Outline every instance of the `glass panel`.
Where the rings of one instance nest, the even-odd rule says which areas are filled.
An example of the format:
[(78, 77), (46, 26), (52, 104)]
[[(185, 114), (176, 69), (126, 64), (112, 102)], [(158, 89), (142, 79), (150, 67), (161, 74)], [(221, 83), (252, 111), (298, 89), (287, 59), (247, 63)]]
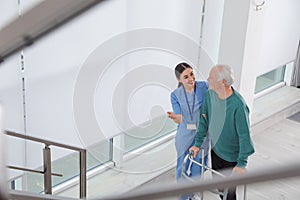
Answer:
[[(23, 177), (23, 178), (27, 177), (27, 190), (25, 191), (37, 193), (42, 193), (44, 190), (44, 176), (43, 174), (33, 173), (27, 172)], [(42, 168), (37, 169), (40, 170), (42, 170)]]
[(255, 93), (255, 94), (264, 90), (274, 85), (283, 81), (284, 81), (284, 77), (285, 69), (286, 66), (285, 65), (283, 66), (278, 68), (262, 75), (258, 76), (256, 80)]
[(89, 147), (88, 149), (87, 158), (87, 170), (90, 170), (103, 164), (104, 163), (112, 160), (112, 139), (108, 140), (102, 141)]
[(69, 154), (52, 162), (52, 173), (56, 173), (64, 175), (62, 177), (54, 176), (52, 176), (52, 186), (55, 186), (71, 179), (79, 175), (79, 152), (76, 152)]
[[(53, 176), (52, 185), (56, 186), (62, 183), (71, 179), (79, 176), (79, 152), (76, 152), (69, 154), (52, 162), (52, 173), (56, 173), (63, 174), (63, 177)], [(103, 163), (107, 162), (111, 160), (111, 145), (112, 145), (111, 141), (102, 141), (88, 148), (87, 155), (87, 171), (88, 171), (103, 164)]]
[[(152, 120), (152, 125), (147, 128), (143, 128), (144, 132), (140, 132), (139, 129), (134, 129), (134, 128), (130, 130), (126, 133), (124, 138), (125, 144), (125, 152), (128, 152), (136, 149), (145, 145), (146, 144), (158, 139), (159, 138), (167, 135), (174, 131), (176, 129), (176, 125), (173, 121), (168, 119), (164, 119), (166, 117), (164, 116), (159, 116), (161, 117), (157, 117)], [(162, 128), (160, 128), (157, 130), (153, 130), (153, 128), (157, 128), (163, 119), (165, 122)], [(140, 126), (142, 126), (148, 123), (147, 122), (142, 125)]]
[[(34, 142), (13, 137), (9, 137), (9, 139), (13, 142), (14, 146), (14, 148), (19, 149), (20, 152), (21, 148), (23, 151), (22, 156), (28, 155), (25, 157), (32, 156), (26, 152), (24, 152), (24, 148), (28, 150), (29, 151), (35, 151), (34, 160), (31, 161), (33, 162), (19, 163), (18, 161), (9, 163), (9, 165), (17, 167), (20, 167), (32, 170), (43, 171), (43, 151), (44, 145), (40, 143)], [(16, 177), (11, 177), (10, 181), (15, 183), (10, 185), (12, 189), (25, 191), (38, 193), (43, 192), (44, 188), (43, 174), (39, 173), (29, 172), (27, 172), (20, 170), (9, 169), (8, 172), (11, 173), (20, 173), (20, 175)], [(24, 142), (24, 145), (21, 144), (21, 142)], [(20, 141), (17, 144), (16, 141)], [(13, 154), (13, 152), (10, 153)]]
[[(56, 176), (52, 176), (52, 186), (54, 187), (62, 183), (71, 179), (79, 176), (79, 152), (75, 152), (70, 150), (63, 149), (51, 146), (51, 155), (60, 154), (65, 153), (65, 156), (55, 160), (51, 162), (52, 168), (52, 173), (62, 174), (62, 177)], [(24, 174), (15, 179), (11, 180), (11, 189), (22, 190), (37, 193), (43, 193), (44, 189), (44, 183), (43, 174), (27, 172), (24, 172)], [(111, 153), (112, 145), (111, 140), (107, 141), (102, 141), (91, 147), (89, 149), (87, 153), (87, 170), (90, 170), (110, 160), (111, 160)], [(25, 168), (43, 171), (43, 159), (42, 157), (44, 144), (34, 143), (29, 141), (27, 145), (29, 149), (34, 150), (41, 155), (37, 158), (35, 154), (36, 162), (24, 167)], [(27, 183), (27, 189), (23, 188), (22, 182)], [(39, 167), (33, 167), (37, 165)], [(10, 170), (11, 171), (17, 171), (15, 170)], [(14, 164), (11, 165), (15, 166)]]

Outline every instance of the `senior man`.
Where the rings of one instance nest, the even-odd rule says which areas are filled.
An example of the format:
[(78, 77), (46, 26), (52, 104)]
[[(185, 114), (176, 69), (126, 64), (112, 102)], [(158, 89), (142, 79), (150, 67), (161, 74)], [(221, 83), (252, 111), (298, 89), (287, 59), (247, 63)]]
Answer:
[[(195, 146), (191, 147), (189, 151), (193, 151), (195, 156), (199, 153), (199, 149), (208, 133), (212, 138), (211, 152), (212, 168), (217, 171), (225, 169), (232, 169), (232, 173), (242, 174), (245, 172), (248, 156), (254, 153), (254, 147), (250, 136), (249, 117), (249, 110), (243, 98), (232, 86), (234, 80), (231, 67), (227, 65), (220, 65), (220, 64), (213, 67), (210, 72), (208, 79), (209, 85), (209, 89), (205, 94), (204, 101), (200, 111), (200, 117), (196, 133), (196, 139)], [(228, 189), (227, 200), (236, 200), (236, 187)], [(224, 198), (220, 194), (221, 199)], [(224, 191), (221, 188), (220, 191)]]

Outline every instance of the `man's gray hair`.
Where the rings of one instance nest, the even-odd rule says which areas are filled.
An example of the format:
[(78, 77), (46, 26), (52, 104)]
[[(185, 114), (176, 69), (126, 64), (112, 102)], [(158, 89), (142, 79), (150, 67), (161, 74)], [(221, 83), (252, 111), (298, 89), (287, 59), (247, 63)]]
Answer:
[(233, 72), (232, 68), (228, 65), (219, 64), (215, 66), (220, 70), (218, 70), (219, 80), (225, 80), (227, 86), (231, 86), (234, 82)]

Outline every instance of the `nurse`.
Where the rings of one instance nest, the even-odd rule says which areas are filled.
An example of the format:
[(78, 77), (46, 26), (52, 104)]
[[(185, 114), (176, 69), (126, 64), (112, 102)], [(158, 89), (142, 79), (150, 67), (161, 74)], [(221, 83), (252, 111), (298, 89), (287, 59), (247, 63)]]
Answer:
[[(174, 122), (178, 124), (175, 139), (175, 145), (177, 153), (176, 180), (179, 181), (181, 177), (182, 169), (183, 162), (186, 155), (189, 154), (189, 148), (193, 146), (195, 142), (195, 138), (196, 130), (199, 119), (200, 108), (202, 104), (204, 95), (208, 88), (208, 83), (204, 81), (195, 81), (195, 76), (192, 68), (189, 64), (185, 63), (179, 63), (175, 68), (175, 75), (178, 81), (178, 88), (174, 90), (171, 94), (171, 101), (173, 112), (167, 112), (169, 118), (171, 118)], [(190, 177), (196, 178), (196, 177), (201, 175), (201, 167), (198, 165), (192, 164)], [(202, 146), (205, 152), (204, 164), (207, 165), (208, 160), (209, 144), (209, 139), (208, 136)], [(181, 196), (181, 199), (193, 199), (192, 195), (188, 195), (186, 196)], [(201, 163), (201, 154), (198, 154), (196, 158), (194, 158), (196, 161)], [(186, 170), (188, 168), (189, 162), (187, 162)]]

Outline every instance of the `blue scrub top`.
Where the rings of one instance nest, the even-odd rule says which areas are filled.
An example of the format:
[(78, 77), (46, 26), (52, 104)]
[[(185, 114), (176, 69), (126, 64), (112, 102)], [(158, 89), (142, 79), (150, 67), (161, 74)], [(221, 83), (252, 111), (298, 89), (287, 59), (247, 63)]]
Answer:
[[(195, 102), (194, 99), (194, 91), (193, 94), (186, 92), (186, 97), (183, 85), (174, 90), (171, 94), (171, 102), (174, 114), (182, 114), (182, 123), (178, 124), (177, 131), (175, 139), (175, 144), (178, 156), (183, 155), (185, 151), (189, 149), (191, 145), (194, 145), (195, 139), (196, 130), (187, 130), (187, 124), (194, 124), (198, 125), (200, 109), (204, 98), (204, 94), (208, 88), (208, 83), (204, 81), (196, 81), (195, 94)], [(202, 146), (207, 154), (209, 149), (209, 137), (207, 137)], [(189, 107), (191, 111), (193, 120), (191, 118)], [(192, 110), (194, 100), (194, 110)], [(185, 100), (187, 96), (188, 101)]]

